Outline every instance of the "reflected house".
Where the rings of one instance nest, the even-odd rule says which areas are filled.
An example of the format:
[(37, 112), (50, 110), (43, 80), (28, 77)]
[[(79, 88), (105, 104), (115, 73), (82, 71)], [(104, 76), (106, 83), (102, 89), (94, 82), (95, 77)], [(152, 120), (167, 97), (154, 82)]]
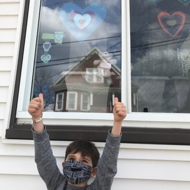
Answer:
[[(110, 69), (111, 77), (105, 77), (105, 73), (103, 68), (98, 68), (95, 64), (94, 66), (94, 61), (100, 59), (98, 55), (101, 51), (96, 47), (94, 47), (83, 57), (77, 62), (66, 72), (62, 73), (62, 75), (52, 86), (52, 88), (55, 92), (55, 102), (54, 111), (74, 111), (79, 112), (77, 111), (96, 112), (112, 112), (113, 99), (116, 95), (120, 100), (121, 94), (121, 71), (116, 65), (112, 64)], [(109, 62), (105, 56), (104, 60)]]

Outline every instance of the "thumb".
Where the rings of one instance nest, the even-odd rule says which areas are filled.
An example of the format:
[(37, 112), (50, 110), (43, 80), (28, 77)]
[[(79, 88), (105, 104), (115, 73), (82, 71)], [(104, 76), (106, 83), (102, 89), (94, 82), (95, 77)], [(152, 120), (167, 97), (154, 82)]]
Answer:
[(39, 97), (42, 101), (43, 103), (43, 94), (41, 93), (40, 92)]
[(114, 99), (114, 105), (118, 102), (118, 98), (116, 96)]

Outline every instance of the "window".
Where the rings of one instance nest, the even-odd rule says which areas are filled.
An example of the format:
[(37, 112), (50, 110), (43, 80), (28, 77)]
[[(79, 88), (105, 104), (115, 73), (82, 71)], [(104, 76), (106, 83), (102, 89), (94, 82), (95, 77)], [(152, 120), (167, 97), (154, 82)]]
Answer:
[(93, 69), (89, 68), (86, 68), (86, 80), (91, 83), (103, 83), (104, 81), (104, 73), (103, 69), (99, 68), (100, 69), (96, 68), (91, 68)]
[[(90, 96), (87, 94), (81, 94), (81, 110), (84, 111), (89, 111), (90, 110)], [(91, 101), (92, 102), (94, 100), (91, 100)], [(92, 95), (91, 97), (92, 99)]]
[(77, 92), (67, 92), (67, 108), (65, 109), (70, 110), (77, 110)]
[(56, 111), (63, 110), (63, 100), (64, 94), (62, 93), (58, 93), (56, 96)]
[[(22, 40), (16, 86), (15, 95), (13, 106), (10, 128), (7, 132), (7, 138), (13, 137), (16, 130), (26, 127), (19, 124), (26, 124), (31, 121), (27, 109), (29, 101), (40, 92), (50, 95), (44, 98), (45, 104), (49, 105), (43, 114), (45, 123), (50, 130), (53, 140), (70, 140), (74, 138), (73, 130), (78, 134), (78, 125), (82, 126), (83, 134), (89, 137), (89, 131), (94, 131), (94, 136), (90, 140), (100, 141), (107, 132), (107, 127), (101, 127), (101, 132), (95, 133), (101, 125), (108, 126), (112, 125), (113, 117), (112, 113), (113, 97), (117, 97), (127, 105), (128, 116), (124, 122), (123, 142), (140, 143), (152, 143), (189, 144), (189, 124), (190, 120), (188, 108), (189, 100), (188, 55), (189, 41), (188, 22), (190, 4), (176, 0), (155, 1), (143, 0), (136, 1), (84, 0), (75, 0), (71, 2), (64, 0), (33, 0), (27, 7), (28, 21), (24, 20)], [(63, 133), (63, 129), (67, 129), (67, 135)], [(62, 94), (62, 105), (61, 102), (61, 94), (58, 98), (58, 93)], [(25, 137), (29, 138), (30, 131)], [(92, 122), (94, 127), (88, 125)], [(23, 31), (27, 24), (27, 30)], [(17, 137), (21, 134), (17, 133)]]

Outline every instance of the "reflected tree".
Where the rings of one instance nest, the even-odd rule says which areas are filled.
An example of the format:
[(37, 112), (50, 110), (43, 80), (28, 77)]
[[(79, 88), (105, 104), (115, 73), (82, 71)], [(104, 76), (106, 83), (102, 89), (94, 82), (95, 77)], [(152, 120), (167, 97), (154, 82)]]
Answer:
[(41, 69), (36, 71), (34, 85), (33, 97), (38, 97), (39, 93), (43, 93), (44, 103), (44, 109), (48, 107), (50, 104), (54, 104), (54, 96), (55, 94), (51, 86), (53, 82), (51, 74), (51, 72), (47, 72), (46, 70)]

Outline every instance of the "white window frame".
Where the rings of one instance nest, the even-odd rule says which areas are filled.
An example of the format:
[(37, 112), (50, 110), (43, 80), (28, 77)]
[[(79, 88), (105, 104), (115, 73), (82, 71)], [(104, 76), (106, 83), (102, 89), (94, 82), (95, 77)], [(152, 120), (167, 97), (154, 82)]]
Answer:
[[(131, 63), (130, 28), (130, 0), (121, 0), (121, 7), (122, 13), (121, 17), (122, 33), (121, 40), (122, 38), (122, 46), (121, 50), (122, 55), (121, 64), (122, 69), (121, 72), (121, 100), (126, 106), (128, 115), (123, 122), (123, 126), (145, 127), (170, 128), (190, 128), (190, 114), (174, 113), (152, 113), (132, 112), (131, 91)], [(32, 117), (28, 114), (27, 109), (30, 99), (32, 79), (34, 63), (35, 51), (37, 32), (39, 15), (40, 5), (40, 0), (31, 0), (30, 3), (28, 22), (23, 59), (23, 64), (22, 69), (18, 103), (16, 116), (17, 120), (17, 123), (24, 121), (30, 121)], [(85, 113), (77, 112), (73, 113), (65, 112), (56, 112), (52, 113), (48, 112), (44, 112), (43, 116), (45, 124), (62, 124), (63, 122), (71, 124), (84, 124), (88, 125), (90, 120), (94, 122), (94, 125), (101, 125), (103, 124), (108, 125), (112, 125), (113, 119), (113, 114), (109, 113), (88, 113), (88, 120)]]
[[(77, 102), (78, 98), (78, 93), (74, 91), (67, 91), (67, 95), (66, 98), (67, 96), (66, 101), (66, 110), (77, 110), (77, 106), (78, 100)], [(69, 94), (74, 94), (75, 96), (75, 103), (74, 108), (69, 108), (69, 98), (68, 100)]]
[[(89, 111), (90, 109), (90, 94), (85, 93), (85, 94), (81, 94), (81, 103), (80, 110), (83, 111)], [(83, 99), (84, 95), (86, 95), (88, 98), (88, 102), (84, 102), (88, 104), (87, 109), (84, 109), (83, 106), (83, 101), (84, 103)]]
[[(64, 110), (63, 109), (64, 97), (64, 93), (58, 93), (56, 95), (56, 103), (55, 110), (58, 111)], [(62, 96), (62, 101), (61, 108), (59, 110), (58, 105), (58, 96), (61, 94)]]
[[(104, 70), (101, 68), (86, 68), (86, 81), (90, 83), (103, 83), (104, 81), (104, 72), (103, 74)], [(100, 72), (102, 76), (101, 77), (102, 80), (101, 81), (97, 81), (97, 76)], [(93, 80), (91, 81), (88, 80), (89, 73), (92, 73), (91, 76)], [(92, 72), (89, 71), (92, 70)]]

